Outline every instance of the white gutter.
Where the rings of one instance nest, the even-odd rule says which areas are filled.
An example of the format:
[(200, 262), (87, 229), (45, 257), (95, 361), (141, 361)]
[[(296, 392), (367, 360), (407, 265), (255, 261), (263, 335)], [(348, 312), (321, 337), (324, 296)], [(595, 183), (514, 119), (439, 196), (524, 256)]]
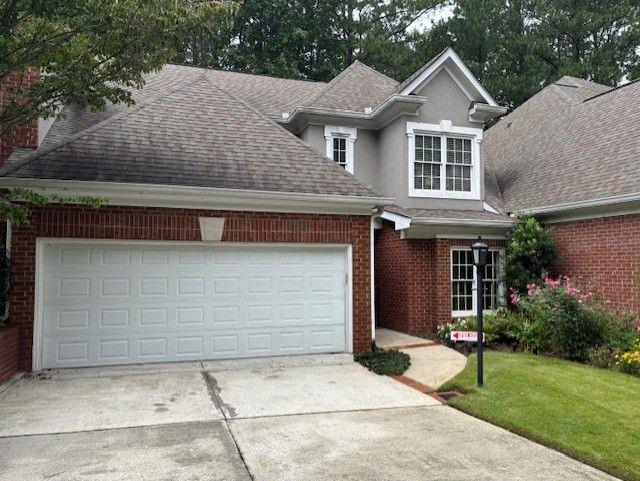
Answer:
[(0, 178), (0, 188), (25, 187), (48, 194), (105, 197), (110, 204), (119, 205), (148, 206), (186, 208), (204, 208), (215, 209), (222, 208), (246, 210), (272, 210), (313, 211), (317, 208), (344, 210), (366, 211), (370, 215), (370, 209), (393, 204), (394, 199), (386, 197), (280, 192), (218, 188), (131, 183), (121, 183), (86, 181), (67, 181), (42, 179)]
[(412, 224), (417, 225), (454, 225), (459, 226), (462, 224), (466, 226), (481, 227), (499, 227), (503, 226), (507, 227), (512, 225), (516, 220), (494, 220), (454, 218), (412, 218)]
[(393, 104), (399, 102), (420, 105), (427, 101), (427, 98), (422, 96), (393, 94), (386, 100), (369, 113), (345, 110), (304, 106), (297, 106), (294, 110), (287, 118), (274, 118), (273, 120), (280, 123), (289, 124), (294, 122), (298, 116), (305, 114), (332, 116), (337, 116), (347, 118), (365, 120), (374, 120)]
[(530, 215), (547, 214), (561, 212), (568, 210), (606, 206), (621, 203), (640, 201), (640, 193), (633, 193), (615, 196), (605, 197), (583, 201), (571, 202), (547, 206), (514, 211), (515, 214), (520, 215)]

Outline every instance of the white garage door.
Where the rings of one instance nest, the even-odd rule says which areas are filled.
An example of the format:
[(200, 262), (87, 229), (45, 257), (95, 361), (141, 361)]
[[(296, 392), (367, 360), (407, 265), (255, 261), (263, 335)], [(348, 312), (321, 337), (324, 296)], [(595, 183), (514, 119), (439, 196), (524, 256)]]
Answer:
[(118, 244), (52, 243), (44, 242), (40, 255), (38, 329), (41, 333), (39, 352), (42, 368), (214, 359), (313, 353), (342, 352), (346, 350), (346, 248), (225, 246), (213, 247), (167, 244)]

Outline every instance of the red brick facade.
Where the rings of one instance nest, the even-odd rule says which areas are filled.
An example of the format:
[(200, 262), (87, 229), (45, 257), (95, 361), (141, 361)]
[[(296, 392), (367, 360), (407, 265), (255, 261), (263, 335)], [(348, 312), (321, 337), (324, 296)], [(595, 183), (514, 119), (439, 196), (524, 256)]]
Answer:
[(557, 251), (561, 259), (560, 272), (574, 279), (576, 283), (584, 286), (592, 285), (613, 303), (614, 308), (622, 310), (630, 310), (636, 314), (640, 314), (640, 214), (627, 215), (550, 224)]
[[(26, 124), (0, 139), (0, 166), (2, 166), (7, 159), (16, 148), (37, 148), (38, 144), (38, 123), (37, 119), (33, 119)], [(7, 87), (11, 87), (15, 88), (21, 85), (26, 85), (31, 83), (39, 78), (39, 74), (37, 69), (29, 69), (22, 75), (11, 75), (6, 78), (4, 83), (0, 88), (0, 105), (7, 101)]]
[(14, 326), (0, 329), (0, 382), (1, 382), (11, 377), (14, 373), (18, 371), (18, 366), (19, 332), (18, 328)]
[(12, 237), (12, 267), (11, 322), (19, 331), (19, 370), (31, 370), (34, 310), (36, 237), (63, 237), (72, 238), (201, 241), (198, 216), (226, 217), (222, 241), (230, 242), (344, 243), (353, 245), (353, 336), (354, 350), (358, 352), (369, 349), (371, 340), (370, 291), (370, 218), (366, 216), (295, 214), (253, 212), (241, 212), (106, 206), (98, 210), (72, 206), (51, 206), (33, 209), (30, 226), (15, 228)]
[[(438, 325), (451, 321), (451, 247), (459, 245), (469, 246), (473, 241), (466, 239), (401, 239), (399, 232), (395, 231), (391, 223), (384, 222), (382, 229), (376, 232), (375, 259), (376, 325), (422, 337), (433, 337)], [(486, 241), (491, 246), (504, 246), (504, 241)]]

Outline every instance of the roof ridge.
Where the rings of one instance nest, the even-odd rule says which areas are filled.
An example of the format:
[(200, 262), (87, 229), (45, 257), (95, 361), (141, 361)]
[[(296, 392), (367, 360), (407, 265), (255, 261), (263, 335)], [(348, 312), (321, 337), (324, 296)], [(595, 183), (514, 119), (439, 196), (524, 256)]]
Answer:
[[(614, 87), (612, 87), (608, 90), (587, 98), (583, 100), (583, 103), (587, 103), (586, 102), (596, 98), (599, 97), (603, 96), (612, 92), (617, 91), (627, 86), (632, 85), (638, 82), (640, 82), (640, 78), (638, 78), (630, 81), (624, 84)], [(603, 84), (598, 84), (601, 85)]]
[(362, 61), (358, 59), (355, 59), (352, 65), (356, 63), (360, 64), (365, 67), (379, 76), (384, 77), (384, 78), (393, 82), (397, 84), (400, 83), (396, 80), (381, 72)]
[(344, 69), (337, 75), (328, 82), (326, 83), (324, 88), (313, 98), (305, 105), (311, 106), (315, 103), (327, 93), (332, 86), (345, 76), (347, 71), (353, 64), (353, 63)]
[(340, 172), (348, 177), (355, 182), (369, 191), (376, 196), (381, 196), (372, 187), (359, 180), (353, 175), (321, 153), (314, 149), (301, 139), (283, 127), (273, 120), (262, 113), (257, 109), (214, 83), (208, 76), (204, 76), (204, 79), (215, 88), (254, 113), (259, 117), (277, 129), (281, 133), (290, 138), (310, 152), (315, 156), (319, 157), (330, 164)]
[(227, 69), (191, 65), (175, 62), (168, 62), (166, 65), (195, 69), (202, 70), (206, 72), (220, 72), (255, 77), (260, 77), (293, 82), (299, 82), (315, 84), (327, 84), (327, 82), (317, 80), (307, 79), (289, 78), (274, 76), (273, 75), (244, 72), (233, 70), (225, 70)]
[(206, 74), (202, 73), (194, 78), (186, 81), (177, 86), (149, 99), (145, 100), (126, 110), (112, 115), (107, 118), (60, 141), (54, 143), (43, 149), (36, 149), (36, 151), (22, 159), (0, 169), (0, 177), (3, 177), (39, 158), (60, 148), (84, 137), (117, 120), (127, 117), (149, 105), (174, 93), (197, 81), (201, 78), (207, 78)]

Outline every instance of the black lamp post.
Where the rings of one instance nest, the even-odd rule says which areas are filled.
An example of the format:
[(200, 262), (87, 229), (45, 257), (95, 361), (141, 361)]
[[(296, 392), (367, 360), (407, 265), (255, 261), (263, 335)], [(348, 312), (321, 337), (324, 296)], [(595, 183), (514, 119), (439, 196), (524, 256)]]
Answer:
[(473, 254), (474, 264), (476, 271), (477, 321), (477, 381), (479, 387), (483, 386), (483, 292), (484, 290), (483, 281), (488, 254), (488, 247), (479, 236), (477, 240), (471, 247)]

